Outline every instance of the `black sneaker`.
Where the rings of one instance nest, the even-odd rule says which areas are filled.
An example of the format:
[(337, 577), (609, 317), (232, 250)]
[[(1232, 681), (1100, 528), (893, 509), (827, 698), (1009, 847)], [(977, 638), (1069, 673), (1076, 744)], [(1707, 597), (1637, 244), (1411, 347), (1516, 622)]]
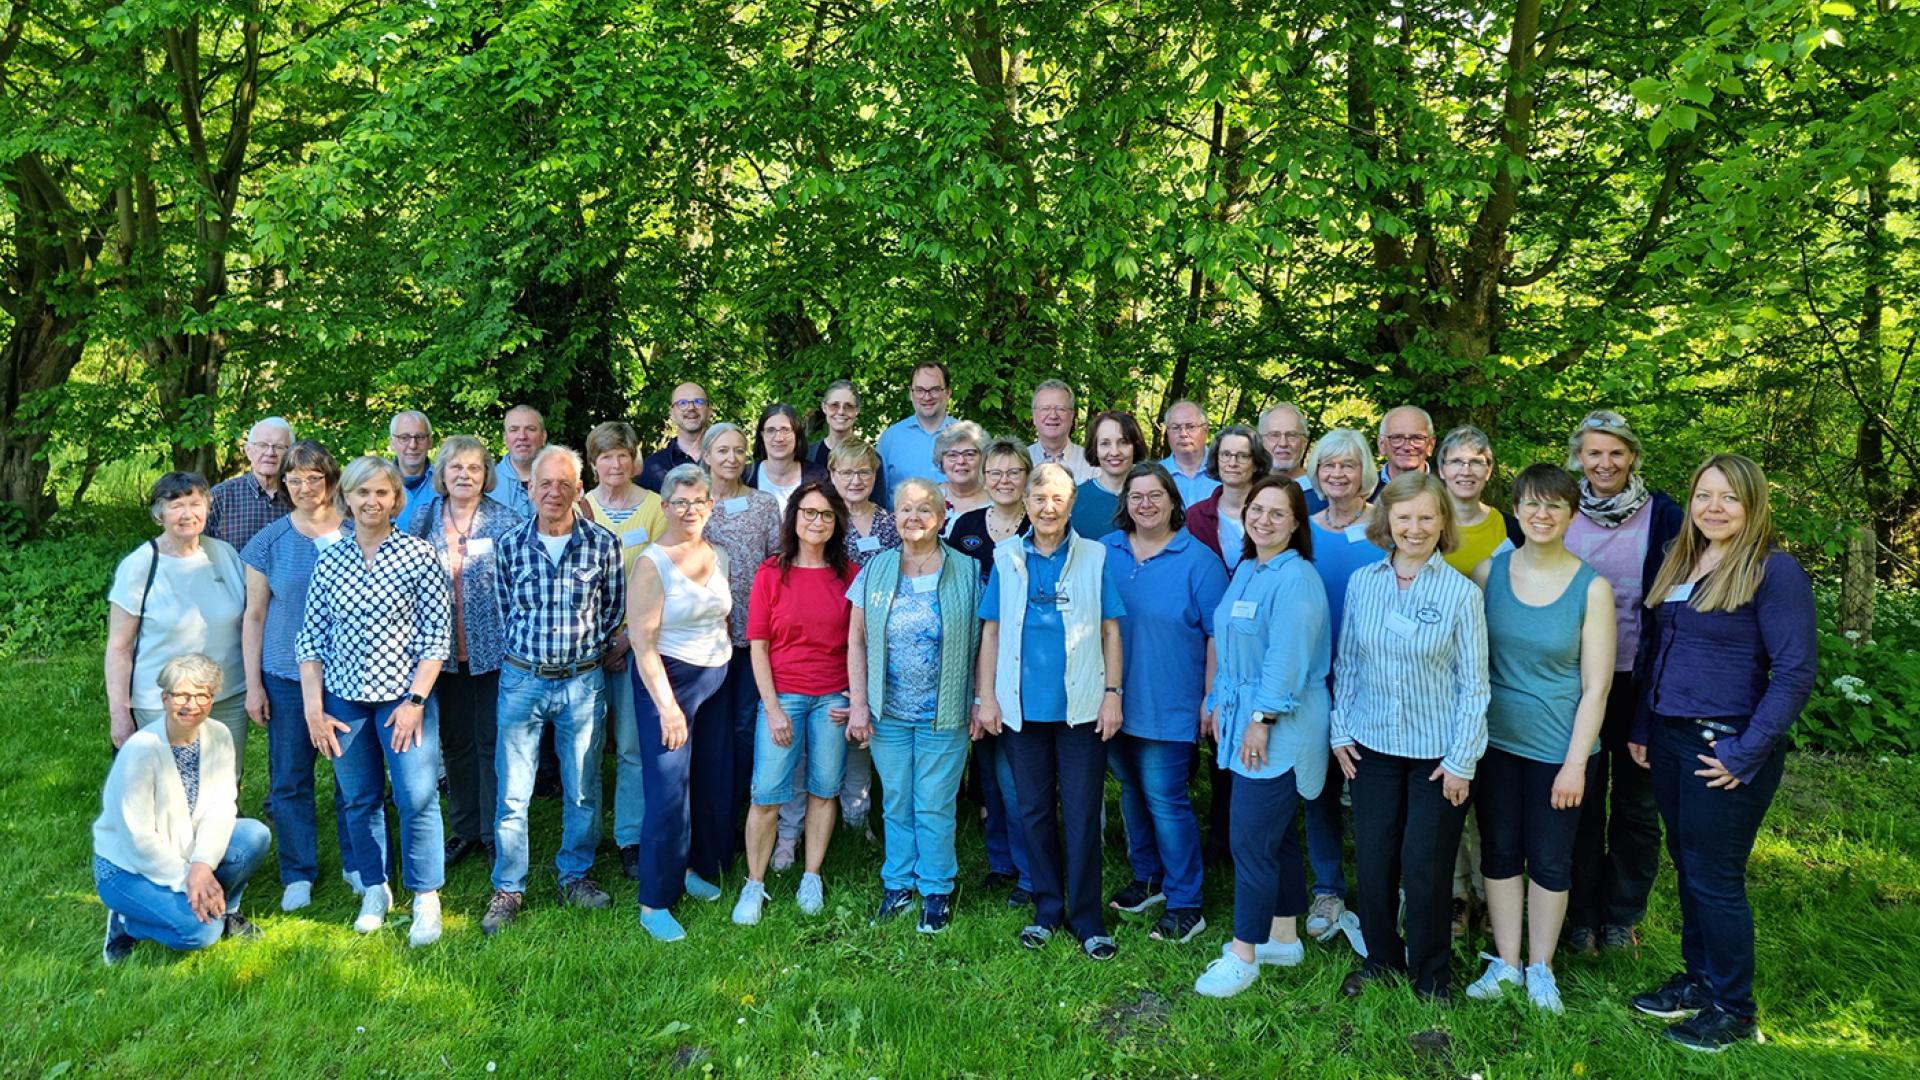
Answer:
[(590, 878), (583, 877), (564, 883), (559, 886), (559, 895), (562, 905), (586, 909), (600, 909), (610, 907), (612, 898)]
[(951, 911), (952, 899), (951, 894), (935, 894), (924, 897), (921, 915), (917, 928), (918, 932), (928, 934), (936, 934), (945, 930), (951, 921)]
[(1006, 897), (1006, 906), (1011, 910), (1034, 905), (1034, 897), (1031, 891), (1017, 886)]
[(227, 913), (223, 918), (224, 923), (222, 937), (226, 939), (236, 938), (253, 939), (261, 937), (263, 932), (238, 912)]
[(111, 967), (132, 954), (137, 940), (127, 932), (124, 918), (109, 909), (107, 914), (105, 934), (102, 951), (102, 960), (105, 965)]
[(1602, 925), (1599, 936), (1599, 946), (1604, 951), (1629, 951), (1636, 950), (1640, 943), (1639, 937), (1634, 927), (1615, 924)]
[(1660, 988), (1634, 996), (1632, 1000), (1633, 1007), (1645, 1014), (1666, 1019), (1675, 1019), (1706, 1008), (1709, 1002), (1703, 989), (1684, 972), (1673, 974)]
[(885, 889), (872, 923), (877, 925), (891, 921), (905, 912), (911, 905), (914, 895), (911, 889)]
[(1109, 903), (1112, 909), (1130, 914), (1139, 914), (1156, 904), (1164, 902), (1165, 898), (1160, 881), (1156, 879), (1136, 880), (1112, 896)]
[(1664, 1032), (1666, 1038), (1692, 1050), (1717, 1053), (1738, 1042), (1755, 1040), (1758, 1030), (1754, 1017), (1738, 1017), (1714, 1003), (1709, 1003), (1692, 1018), (1670, 1025)]
[(449, 870), (482, 848), (479, 841), (466, 837), (454, 836), (447, 840), (444, 847), (444, 866)]
[(991, 871), (982, 879), (982, 888), (990, 891), (1012, 886), (1017, 886), (1017, 879), (1015, 875), (998, 871)]
[(1562, 934), (1562, 951), (1575, 954), (1587, 955), (1597, 953), (1598, 932), (1592, 927), (1577, 926), (1567, 928)]
[(523, 905), (523, 893), (496, 891), (491, 898), (487, 910), (480, 923), (480, 928), (485, 935), (492, 936), (515, 920)]
[(640, 876), (639, 865), (639, 848), (637, 844), (619, 847), (619, 853), (623, 876), (630, 880), (638, 881)]
[(1207, 924), (1199, 909), (1169, 909), (1164, 912), (1149, 935), (1154, 940), (1176, 943), (1186, 943), (1206, 929)]

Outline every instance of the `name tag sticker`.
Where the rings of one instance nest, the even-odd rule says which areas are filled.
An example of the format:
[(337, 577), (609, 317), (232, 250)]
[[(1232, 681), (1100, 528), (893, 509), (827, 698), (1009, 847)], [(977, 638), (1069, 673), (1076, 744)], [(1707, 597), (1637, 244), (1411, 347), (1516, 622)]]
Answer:
[(1685, 603), (1690, 599), (1695, 583), (1691, 582), (1685, 582), (1673, 587), (1667, 595), (1664, 602), (1669, 603)]
[(1233, 602), (1231, 610), (1231, 617), (1237, 619), (1249, 619), (1255, 616), (1257, 609), (1257, 602), (1248, 600), (1240, 600)]
[(728, 514), (738, 514), (747, 510), (749, 503), (749, 496), (738, 496), (722, 501), (722, 507)]
[(1417, 625), (1413, 620), (1398, 612), (1394, 612), (1386, 619), (1386, 626), (1389, 631), (1404, 639), (1410, 639), (1417, 630)]
[(1353, 543), (1363, 542), (1367, 540), (1367, 525), (1363, 523), (1356, 523), (1346, 527), (1343, 531), (1344, 535), (1348, 542)]
[(937, 589), (938, 577), (934, 573), (909, 579), (911, 591), (916, 594), (932, 593)]
[(878, 537), (869, 535), (861, 537), (856, 540), (856, 549), (863, 553), (873, 553), (879, 551), (882, 545)]
[(631, 547), (644, 546), (649, 542), (650, 538), (646, 528), (636, 528), (622, 534), (622, 542), (624, 546)]
[(494, 547), (494, 540), (489, 537), (468, 538), (466, 552), (469, 557), (478, 557), (492, 554)]

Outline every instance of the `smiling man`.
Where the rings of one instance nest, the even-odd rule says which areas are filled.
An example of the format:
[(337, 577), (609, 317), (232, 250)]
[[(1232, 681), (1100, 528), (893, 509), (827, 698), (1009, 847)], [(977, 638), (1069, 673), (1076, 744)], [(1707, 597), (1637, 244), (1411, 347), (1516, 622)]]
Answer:
[(1180, 400), (1169, 407), (1163, 419), (1163, 426), (1171, 454), (1160, 463), (1169, 470), (1185, 506), (1192, 506), (1205, 499), (1221, 486), (1220, 481), (1207, 475), (1205, 467), (1209, 442), (1208, 420), (1199, 404), (1189, 400)]
[(1032, 421), (1037, 438), (1027, 449), (1032, 465), (1047, 463), (1059, 464), (1068, 470), (1076, 484), (1092, 478), (1099, 470), (1088, 460), (1083, 447), (1071, 441), (1071, 435), (1078, 417), (1073, 392), (1066, 383), (1058, 379), (1047, 379), (1036, 386), (1031, 401)]
[(643, 463), (639, 483), (645, 490), (656, 493), (668, 472), (682, 463), (703, 464), (701, 444), (712, 418), (712, 408), (706, 392), (700, 384), (684, 382), (674, 388), (670, 402), (669, 415), (676, 430), (675, 436), (660, 450), (647, 456)]
[(1270, 455), (1272, 472), (1294, 480), (1303, 490), (1310, 516), (1325, 508), (1327, 501), (1316, 489), (1306, 467), (1310, 446), (1310, 428), (1302, 410), (1292, 402), (1281, 402), (1269, 407), (1259, 415), (1257, 428), (1262, 444)]
[(1381, 486), (1405, 472), (1425, 472), (1429, 470), (1429, 460), (1435, 445), (1434, 428), (1431, 416), (1423, 409), (1410, 405), (1401, 405), (1389, 410), (1381, 422), (1378, 435), (1377, 450), (1383, 462), (1380, 477)]
[[(894, 485), (911, 476), (923, 477), (937, 483), (945, 483), (945, 474), (934, 462), (934, 445), (936, 437), (956, 420), (947, 412), (951, 391), (949, 374), (945, 365), (936, 361), (922, 361), (914, 365), (909, 375), (914, 413), (894, 423), (884, 430), (877, 444), (887, 482)], [(888, 492), (878, 492), (877, 496), (888, 496)]]
[(210, 507), (205, 533), (242, 550), (257, 532), (292, 511), (291, 499), (281, 481), (284, 461), (293, 440), (292, 428), (286, 419), (276, 416), (257, 421), (242, 442), (242, 450), (249, 463), (249, 471), (216, 484), (210, 491)]
[(393, 415), (389, 425), (389, 450), (401, 474), (405, 493), (405, 503), (394, 523), (398, 530), (407, 531), (414, 507), (429, 502), (434, 493), (432, 482), (433, 470), (430, 458), (432, 432), (428, 416), (417, 410), (405, 410)]

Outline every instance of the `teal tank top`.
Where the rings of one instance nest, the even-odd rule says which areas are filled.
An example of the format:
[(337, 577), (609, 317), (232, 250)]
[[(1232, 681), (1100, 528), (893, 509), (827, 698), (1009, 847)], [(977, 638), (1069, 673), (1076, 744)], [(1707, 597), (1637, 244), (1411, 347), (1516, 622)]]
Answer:
[(1560, 596), (1544, 607), (1520, 602), (1510, 587), (1510, 551), (1493, 555), (1484, 599), (1489, 652), (1490, 696), (1487, 714), (1489, 744), (1527, 759), (1551, 763), (1563, 762), (1573, 730), (1581, 689), (1580, 669), (1581, 633), (1587, 606), (1587, 592), (1596, 571), (1584, 561)]

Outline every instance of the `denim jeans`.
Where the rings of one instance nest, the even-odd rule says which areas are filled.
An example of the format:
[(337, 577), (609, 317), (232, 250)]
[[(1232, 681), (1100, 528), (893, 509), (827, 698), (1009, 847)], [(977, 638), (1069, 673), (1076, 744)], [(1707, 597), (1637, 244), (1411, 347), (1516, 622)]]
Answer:
[(637, 665), (629, 664), (628, 688), (633, 693), (643, 766), (648, 828), (641, 838), (638, 902), (647, 908), (671, 908), (683, 894), (685, 873), (690, 869), (712, 882), (717, 880), (736, 847), (735, 808), (737, 801), (732, 788), (735, 767), (733, 703), (724, 691), (729, 672), (728, 666), (702, 667), (663, 656), (662, 663), (675, 700), (687, 720), (688, 740), (673, 751), (663, 747), (659, 713), (637, 674)]
[(984, 735), (973, 744), (974, 766), (978, 772), (985, 817), (983, 832), (989, 870), (1014, 877), (1020, 889), (1031, 891), (1032, 885), (1011, 762), (1006, 751), (1004, 736)]
[[(838, 798), (844, 780), (847, 746), (845, 723), (834, 722), (829, 711), (848, 708), (849, 700), (845, 691), (819, 695), (778, 693), (779, 705), (791, 723), (792, 738), (785, 748), (774, 742), (764, 704), (757, 711), (750, 801), (756, 805), (784, 804), (803, 794), (825, 799)], [(803, 772), (805, 776), (804, 787), (796, 782)]]
[(1195, 748), (1192, 743), (1148, 739), (1122, 733), (1109, 742), (1108, 765), (1120, 783), (1120, 802), (1129, 845), (1129, 858), (1135, 880), (1162, 880), (1169, 909), (1200, 909), (1202, 902), (1202, 855), (1198, 822), (1190, 800), (1187, 781)]
[(1104, 898), (1101, 893), (1102, 840), (1099, 820), (1103, 804), (1107, 744), (1100, 740), (1094, 723), (1026, 722), (1017, 732), (1009, 728), (1002, 737), (1013, 764), (1035, 898), (1035, 924), (1048, 928), (1066, 924), (1080, 941), (1105, 934)]
[[(139, 873), (96, 874), (96, 887), (105, 906), (125, 919), (127, 932), (136, 939), (154, 941), (178, 952), (206, 948), (221, 938), (225, 923), (218, 917), (202, 923), (194, 913), (185, 894), (155, 883)], [(213, 871), (225, 894), (227, 913), (237, 913), (248, 881), (266, 857), (272, 838), (266, 824), (251, 818), (237, 819), (223, 859)]]
[(445, 840), (437, 788), (440, 764), (437, 711), (425, 709), (418, 744), (401, 753), (392, 749), (388, 719), (405, 698), (377, 703), (347, 701), (328, 691), (324, 698), (325, 712), (349, 727), (338, 735), (341, 753), (334, 763), (335, 774), (347, 802), (347, 821), (353, 837), (353, 852), (363, 885), (372, 886), (387, 882), (382, 801), (389, 777), (399, 815), (403, 883), (410, 892), (437, 891), (444, 883)]
[(1649, 752), (1652, 791), (1665, 824), (1668, 850), (1675, 867), (1682, 918), (1682, 948), (1687, 974), (1706, 991), (1711, 1001), (1739, 1017), (1754, 1016), (1755, 928), (1746, 888), (1746, 868), (1759, 828), (1783, 775), (1786, 741), (1779, 741), (1751, 783), (1728, 790), (1710, 788), (1694, 771), (1703, 767), (1695, 756), (1708, 750), (1690, 721), (1655, 716), (1652, 721)]
[(1343, 860), (1343, 827), (1341, 798), (1346, 782), (1337, 761), (1330, 754), (1325, 782), (1320, 795), (1304, 802), (1308, 861), (1312, 869), (1314, 881), (1312, 892), (1315, 896), (1330, 895), (1345, 898), (1347, 890)]
[(958, 869), (955, 841), (957, 800), (967, 754), (968, 734), (966, 727), (936, 728), (931, 720), (909, 721), (883, 716), (875, 720), (870, 748), (883, 790), (884, 858), (880, 876), (887, 889), (917, 889), (924, 896), (952, 894)]
[(1301, 916), (1308, 908), (1295, 814), (1297, 802), (1296, 773), (1291, 769), (1277, 777), (1262, 780), (1235, 775), (1231, 793), (1232, 851), (1235, 873), (1234, 912), (1234, 938), (1256, 945), (1269, 941), (1274, 917)]
[(447, 827), (449, 836), (494, 845), (493, 821), (497, 800), (497, 743), (498, 671), (478, 674), (444, 670), (436, 682), (434, 697), (440, 708), (440, 729), (447, 782)]
[[(304, 705), (299, 682), (263, 673), (262, 681), (268, 700), (269, 805), (278, 834), (277, 853), (280, 881), (285, 884), (318, 880), (317, 819), (314, 776), (318, 752), (313, 746), (304, 718)], [(351, 871), (358, 866), (346, 817), (346, 802), (336, 775), (333, 784), (333, 814), (342, 867)], [(377, 857), (385, 866), (388, 853), (384, 798), (376, 808)]]
[(560, 772), (562, 837), (555, 861), (561, 886), (585, 877), (591, 869), (600, 834), (602, 723), (604, 672), (598, 668), (564, 678), (550, 679), (507, 665), (500, 673), (496, 762), (499, 786), (494, 828), (497, 843), (492, 879), (496, 891), (524, 893), (529, 862), (528, 809), (535, 783), (542, 732), (551, 725)]
[[(636, 716), (627, 671), (606, 673), (604, 695), (607, 705), (607, 729), (612, 738), (615, 752), (615, 781), (612, 816), (612, 832), (616, 847), (625, 848), (637, 845), (641, 838), (645, 814), (643, 770)], [(634, 662), (629, 656), (628, 666)]]

